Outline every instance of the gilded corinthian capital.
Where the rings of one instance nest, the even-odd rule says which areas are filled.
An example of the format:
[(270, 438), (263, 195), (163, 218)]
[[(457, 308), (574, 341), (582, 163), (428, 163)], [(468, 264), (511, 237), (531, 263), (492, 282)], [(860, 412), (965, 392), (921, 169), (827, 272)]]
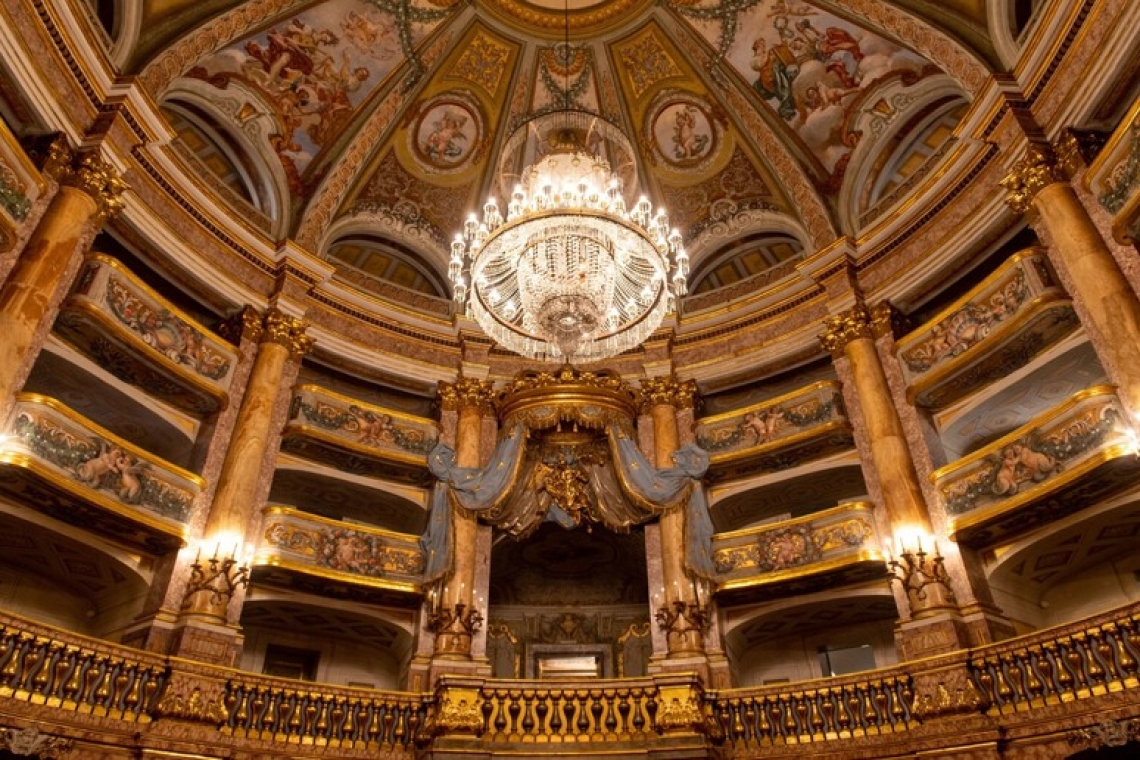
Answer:
[(863, 302), (857, 302), (851, 309), (824, 319), (825, 331), (818, 336), (821, 343), (834, 357), (841, 356), (846, 346), (855, 340), (862, 338), (874, 339), (872, 316)]
[(999, 184), (1008, 191), (1006, 202), (1017, 213), (1024, 214), (1032, 208), (1032, 201), (1040, 190), (1051, 184), (1068, 181), (1065, 168), (1051, 149), (1047, 145), (1031, 144), (1024, 157), (1015, 164), (1008, 175)]
[(59, 137), (49, 145), (43, 170), (61, 184), (79, 189), (95, 201), (97, 208), (94, 221), (99, 224), (118, 213), (123, 207), (122, 194), (128, 187), (114, 167), (95, 152), (85, 152), (78, 154), (68, 147), (65, 139)]
[(484, 412), (489, 411), (492, 407), (495, 395), (492, 383), (471, 378), (461, 377), (454, 383), (439, 382), (438, 393), (440, 408), (446, 411), (454, 411), (464, 408), (477, 408)]
[(661, 377), (649, 378), (642, 380), (638, 398), (640, 409), (644, 412), (655, 406), (665, 405), (680, 409), (694, 409), (697, 402), (698, 391), (695, 380), (680, 381), (675, 375)]
[(288, 349), (292, 360), (296, 361), (310, 351), (315, 340), (305, 334), (309, 324), (304, 320), (290, 316), (272, 306), (264, 315), (263, 328), (259, 343), (271, 343), (283, 346)]

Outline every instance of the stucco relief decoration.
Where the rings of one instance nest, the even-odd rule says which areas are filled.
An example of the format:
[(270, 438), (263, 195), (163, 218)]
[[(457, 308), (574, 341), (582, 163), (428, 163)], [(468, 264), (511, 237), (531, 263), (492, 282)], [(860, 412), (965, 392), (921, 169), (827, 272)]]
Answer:
[(81, 484), (108, 495), (125, 504), (139, 507), (179, 522), (185, 522), (190, 515), (193, 496), (191, 492), (178, 488), (158, 477), (152, 465), (116, 443), (93, 434), (82, 434), (43, 414), (30, 410), (21, 410), (10, 429), (13, 436), (34, 455), (60, 468)]
[(1010, 318), (1023, 306), (1030, 294), (1024, 271), (1019, 267), (989, 295), (966, 304), (935, 324), (928, 338), (900, 354), (910, 372), (923, 373), (947, 359), (958, 356), (987, 338), (995, 327)]
[(838, 395), (827, 398), (817, 397), (752, 410), (714, 425), (698, 427), (697, 438), (699, 445), (712, 453), (724, 453), (762, 446), (782, 439), (832, 419), (840, 404)]
[(683, 226), (692, 240), (716, 226), (731, 228), (737, 218), (756, 211), (779, 212), (765, 179), (743, 150), (738, 145), (723, 168), (716, 174), (701, 182), (681, 187), (661, 183), (664, 199), (675, 222)]
[(674, 77), (683, 76), (682, 72), (656, 36), (652, 33), (648, 33), (623, 48), (619, 51), (619, 58), (626, 70), (629, 84), (635, 99), (640, 97), (648, 90), (659, 82)]
[(23, 222), (31, 210), (32, 202), (29, 196), (29, 189), (28, 184), (22, 181), (15, 171), (0, 157), (0, 208), (16, 222)]
[(220, 90), (233, 89), (246, 92), (275, 118), (280, 131), (270, 137), (270, 143), (282, 162), (294, 192), (305, 190), (302, 175), (321, 148), (331, 143), (352, 119), (357, 109), (396, 68), (433, 26), (451, 11), (429, 6), (422, 8), (410, 3), (385, 0), (332, 0), (311, 6), (298, 15), (233, 44), (200, 61), (185, 75), (206, 81)]
[(429, 172), (452, 171), (463, 168), (484, 151), (484, 123), (477, 106), (469, 99), (450, 94), (425, 103), (418, 119), (408, 134), (414, 154), (421, 166)]
[(425, 182), (405, 169), (393, 151), (389, 151), (380, 161), (352, 208), (353, 213), (385, 213), (418, 230), (418, 236), (430, 238), (437, 246), (446, 247), (450, 238), (445, 232), (458, 227), (461, 222), (460, 213), (467, 205), (470, 194), (470, 182), (457, 187), (442, 187)]
[(266, 546), (301, 555), (309, 559), (314, 565), (336, 571), (376, 578), (393, 575), (406, 576), (418, 575), (424, 568), (424, 555), (418, 548), (391, 546), (389, 541), (378, 535), (343, 527), (294, 525), (284, 521), (271, 521), (263, 531)]
[(585, 46), (560, 43), (552, 46), (541, 48), (538, 57), (538, 83), (532, 117), (569, 107), (590, 110), (596, 109), (596, 98), (592, 97), (595, 66), (591, 50)]
[(366, 408), (355, 404), (335, 404), (312, 396), (296, 396), (290, 419), (300, 419), (319, 428), (342, 436), (362, 445), (374, 448), (389, 449), (416, 454), (425, 454), (435, 446), (439, 437), (435, 430), (402, 422), (383, 411)]
[(1140, 181), (1140, 116), (1133, 121), (1128, 133), (1127, 149), (1103, 181), (1099, 183), (1101, 186), (1098, 200), (1112, 214), (1118, 213), (1132, 196)]
[(711, 2), (677, 4), (677, 8), (754, 90), (800, 137), (830, 176), (826, 184), (838, 188), (852, 151), (862, 136), (852, 128), (857, 115), (875, 103), (877, 86), (890, 78), (901, 78), (906, 87), (937, 71), (926, 59), (856, 25), (798, 0), (762, 0), (756, 3), (720, 0)]
[(753, 543), (721, 549), (714, 552), (714, 562), (719, 573), (729, 573), (741, 571), (766, 572), (776, 572), (822, 561), (826, 553), (841, 549), (862, 547), (873, 532), (870, 524), (863, 518), (853, 518), (823, 526), (803, 524), (758, 533)]
[(1049, 429), (1034, 429), (983, 458), (980, 465), (971, 471), (966, 471), (961, 479), (950, 477), (938, 485), (950, 514), (960, 515), (990, 503), (1013, 496), (1064, 472), (1068, 463), (1100, 446), (1115, 430), (1119, 421), (1119, 413), (1114, 407), (1094, 407), (1081, 410), (1078, 414)]
[(699, 165), (716, 154), (719, 147), (720, 137), (717, 120), (707, 102), (695, 97), (674, 94), (661, 100), (648, 120), (650, 142), (657, 153), (667, 164), (679, 168), (687, 168)]
[(510, 48), (479, 32), (470, 42), (448, 75), (457, 78), (462, 79), (481, 88), (487, 95), (494, 97), (506, 71), (511, 52)]

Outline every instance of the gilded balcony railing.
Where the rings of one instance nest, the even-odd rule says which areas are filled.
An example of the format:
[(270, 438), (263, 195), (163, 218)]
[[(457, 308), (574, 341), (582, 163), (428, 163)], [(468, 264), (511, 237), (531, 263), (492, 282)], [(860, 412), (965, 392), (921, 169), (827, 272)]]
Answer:
[(1124, 411), (1112, 387), (1096, 386), (1080, 392), (1058, 406), (981, 449), (934, 472), (931, 476), (951, 518), (951, 531), (955, 539), (984, 544), (1058, 518), (1129, 484), (1137, 471), (1136, 445)]
[(780, 585), (792, 581), (796, 583), (796, 593), (803, 593), (805, 585), (811, 586), (813, 578), (817, 584), (831, 586), (841, 583), (862, 581), (872, 577), (886, 576), (884, 558), (874, 526), (871, 504), (864, 502), (850, 502), (813, 514), (773, 524), (716, 534), (713, 538), (713, 559), (718, 575), (718, 595), (725, 596), (747, 593), (751, 599), (759, 593), (778, 594)]
[(26, 499), (29, 493), (36, 493), (31, 503), (48, 515), (159, 553), (181, 544), (186, 534), (195, 499), (205, 483), (200, 477), (163, 460), (110, 433), (54, 399), (36, 394), (19, 394), (0, 451), (0, 466), (9, 473), (0, 480), (0, 489), (18, 491)]
[(1113, 236), (1121, 243), (1134, 243), (1140, 239), (1140, 99), (1137, 99), (1091, 164), (1084, 178), (1084, 182), (1100, 203), (1113, 217), (1112, 226)]
[(432, 420), (373, 405), (314, 385), (300, 385), (295, 390), (289, 417), (283, 433), (282, 449), (307, 459), (324, 463), (353, 474), (376, 475), (418, 483), (427, 483), (427, 454), (438, 442), (438, 427)]
[(169, 303), (116, 260), (103, 254), (91, 254), (87, 259), (71, 294), (62, 306), (55, 328), (58, 334), (120, 378), (155, 397), (192, 412), (210, 414), (225, 407), (237, 360), (236, 348)]
[(1078, 323), (1070, 301), (1049, 266), (1044, 249), (1031, 248), (1017, 253), (977, 286), (928, 322), (899, 341), (897, 353), (911, 401), (925, 407), (940, 408), (1025, 365), (1044, 350), (1075, 329)]
[(1065, 629), (1040, 632), (988, 647), (971, 658), (969, 664), (971, 677), (990, 713), (1024, 712), (1043, 707), (1137, 687), (1140, 656), (1140, 612), (1128, 615), (1108, 614), (1088, 621), (1078, 630)]
[(738, 751), (776, 745), (814, 743), (906, 731), (920, 723), (911, 712), (914, 696), (909, 675), (897, 668), (894, 673), (885, 675), (880, 672), (807, 683), (791, 690), (786, 686), (744, 690), (728, 690), (708, 695), (718, 732), (726, 743)]
[(69, 635), (60, 636), (58, 631), (24, 621), (4, 621), (0, 626), (0, 696), (60, 709), (133, 722), (147, 722), (167, 679), (167, 665), (163, 657)]
[(329, 580), (405, 592), (417, 591), (425, 564), (425, 559), (418, 537), (326, 518), (281, 506), (269, 506), (264, 510), (260, 544), (252, 566), (271, 566)]
[(696, 442), (710, 453), (710, 479), (730, 478), (742, 473), (778, 469), (792, 463), (820, 457), (833, 452), (850, 448), (853, 443), (849, 422), (841, 399), (839, 382), (829, 380), (818, 382), (779, 397), (726, 413), (699, 419), (696, 426)]

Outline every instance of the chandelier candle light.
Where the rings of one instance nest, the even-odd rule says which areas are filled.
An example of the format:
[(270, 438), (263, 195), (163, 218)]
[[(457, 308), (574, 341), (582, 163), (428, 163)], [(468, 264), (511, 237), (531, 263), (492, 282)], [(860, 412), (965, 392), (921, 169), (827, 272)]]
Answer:
[(665, 210), (656, 210), (645, 196), (628, 208), (623, 184), (605, 159), (586, 148), (589, 139), (618, 144), (629, 157), (633, 155), (627, 139), (616, 126), (595, 115), (579, 111), (566, 111), (537, 118), (519, 129), (504, 148), (505, 155), (534, 135), (541, 136), (538, 160), (525, 169), (507, 204), (505, 218), (493, 197), (484, 204), (482, 219), (472, 214), (452, 244), (449, 271), (456, 307), (475, 319), (491, 339), (510, 350), (535, 360), (577, 362), (600, 360), (641, 345), (660, 324), (675, 298), (685, 295), (689, 264), (680, 232), (671, 228)]

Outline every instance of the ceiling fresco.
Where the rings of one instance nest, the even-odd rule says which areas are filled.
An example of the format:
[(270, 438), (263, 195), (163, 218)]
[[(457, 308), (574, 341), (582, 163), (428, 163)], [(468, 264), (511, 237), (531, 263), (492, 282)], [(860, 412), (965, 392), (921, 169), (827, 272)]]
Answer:
[[(672, 0), (658, 5), (636, 0), (574, 0), (564, 16), (560, 4), (543, 0), (496, 0), (472, 5), (445, 0), (270, 0), (192, 4), (156, 0), (145, 5), (131, 63), (159, 102), (210, 127), (201, 133), (219, 135), (229, 156), (227, 182), (238, 167), (272, 189), (262, 211), (282, 215), (276, 230), (326, 257), (340, 240), (368, 238), (419, 258), (417, 265), (441, 277), (446, 271), (448, 242), (485, 197), (509, 191), (508, 178), (534, 156), (503, 150), (531, 120), (569, 107), (615, 122), (630, 138), (637, 156), (614, 169), (666, 205), (685, 236), (695, 268), (734, 249), (751, 254), (741, 242), (775, 232), (799, 241), (805, 254), (861, 216), (843, 205), (868, 196), (845, 188), (854, 176), (862, 184), (908, 160), (913, 166), (935, 151), (915, 134), (917, 156), (908, 156), (908, 130), (953, 100), (968, 103), (988, 52), (976, 29), (984, 9), (969, 0), (940, 4), (785, 0)], [(345, 277), (356, 288), (390, 278), (378, 269)], [(219, 165), (217, 144), (186, 147), (216, 155), (201, 168)]]

